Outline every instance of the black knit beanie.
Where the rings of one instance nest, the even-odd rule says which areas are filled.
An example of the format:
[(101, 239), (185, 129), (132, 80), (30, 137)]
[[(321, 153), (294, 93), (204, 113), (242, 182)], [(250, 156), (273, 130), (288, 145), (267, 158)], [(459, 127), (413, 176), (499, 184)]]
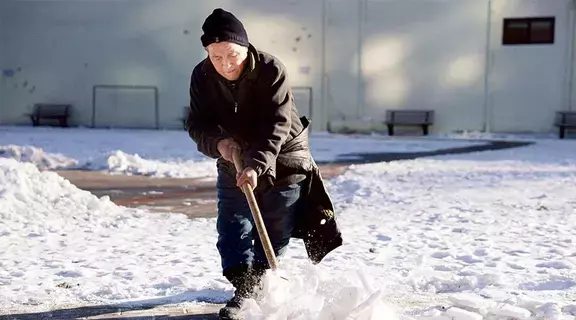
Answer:
[(248, 47), (249, 43), (247, 33), (242, 23), (231, 13), (217, 7), (206, 19), (202, 27), (204, 33), (201, 37), (201, 41), (204, 47), (206, 47), (212, 43), (226, 41), (236, 43), (243, 46)]

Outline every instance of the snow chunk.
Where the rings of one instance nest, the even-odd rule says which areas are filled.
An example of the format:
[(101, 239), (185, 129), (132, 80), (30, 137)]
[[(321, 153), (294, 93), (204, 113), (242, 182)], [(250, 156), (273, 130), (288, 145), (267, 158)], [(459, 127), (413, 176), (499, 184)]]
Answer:
[(446, 311), (445, 315), (454, 320), (482, 320), (483, 316), (479, 314), (469, 311), (456, 307), (452, 307)]
[(313, 265), (306, 265), (300, 269), (268, 271), (264, 279), (264, 287), (262, 297), (259, 301), (252, 299), (248, 300), (244, 305), (241, 312), (244, 317), (251, 320), (276, 319), (316, 319), (320, 320), (341, 319), (373, 320), (382, 319), (396, 320), (401, 318), (397, 312), (383, 300), (381, 290), (373, 291), (365, 281), (366, 275), (360, 271), (355, 275), (345, 276), (347, 275), (331, 276), (330, 272)]
[(508, 304), (498, 304), (498, 306), (497, 307), (492, 309), (490, 313), (497, 316), (507, 317), (511, 317), (517, 319), (527, 319), (531, 316), (531, 312), (528, 310), (515, 306)]
[(181, 160), (177, 159), (165, 160), (151, 160), (145, 159), (136, 154), (128, 154), (119, 150), (92, 158), (87, 161), (79, 167), (86, 170), (105, 171), (112, 173), (135, 175), (143, 175), (157, 177), (188, 178), (215, 177), (217, 173), (214, 160)]
[(497, 303), (493, 301), (489, 300), (477, 295), (465, 293), (457, 293), (459, 294), (454, 294), (449, 297), (449, 301), (452, 302), (455, 307), (459, 307), (473, 309), (480, 314), (485, 315), (492, 309), (496, 307)]
[(547, 319), (555, 320), (556, 319), (560, 319), (563, 317), (562, 312), (562, 308), (556, 303), (546, 303), (537, 308), (536, 312), (535, 312), (537, 317), (541, 317)]
[(31, 146), (3, 145), (5, 146), (0, 146), (0, 158), (14, 159), (20, 162), (35, 164), (39, 169), (56, 169), (74, 166), (79, 162), (76, 159), (70, 158), (63, 155), (45, 152), (42, 148)]

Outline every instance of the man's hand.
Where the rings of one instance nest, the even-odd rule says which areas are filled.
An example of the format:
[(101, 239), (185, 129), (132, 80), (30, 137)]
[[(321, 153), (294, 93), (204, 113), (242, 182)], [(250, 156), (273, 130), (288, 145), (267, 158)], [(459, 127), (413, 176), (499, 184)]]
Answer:
[(251, 167), (247, 167), (241, 173), (237, 173), (237, 186), (240, 187), (247, 183), (250, 185), (252, 190), (256, 189), (257, 183), (257, 175), (256, 171), (252, 168)]
[(238, 143), (231, 138), (225, 138), (227, 139), (220, 140), (218, 143), (217, 148), (220, 153), (224, 159), (228, 161), (233, 163), (233, 152), (238, 151), (241, 149)]

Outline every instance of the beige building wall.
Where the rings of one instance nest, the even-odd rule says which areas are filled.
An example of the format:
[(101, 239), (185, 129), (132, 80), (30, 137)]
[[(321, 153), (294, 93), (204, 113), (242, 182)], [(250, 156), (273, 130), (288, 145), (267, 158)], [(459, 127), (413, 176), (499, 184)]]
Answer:
[(487, 1), (460, 1), (456, 0), (438, 1), (407, 1), (363, 0), (359, 1), (329, 0), (327, 41), (331, 55), (328, 59), (328, 105), (333, 126), (372, 128), (382, 129), (386, 109), (434, 109), (436, 113), (436, 124), (431, 131), (479, 130), (483, 128), (483, 114), (487, 11)]
[[(2, 78), (0, 119), (1, 123), (24, 124), (30, 122), (25, 113), (30, 112), (33, 104), (41, 102), (73, 104), (74, 112), (71, 122), (75, 125), (106, 127), (146, 127), (181, 128), (182, 109), (188, 102), (188, 91), (190, 75), (193, 67), (206, 56), (199, 39), (204, 18), (217, 6), (222, 6), (238, 15), (245, 23), (251, 41), (256, 45), (280, 57), (288, 68), (298, 104), (303, 114), (310, 114), (310, 91), (320, 93), (321, 68), (322, 2), (301, 0), (279, 3), (262, 0), (224, 1), (156, 0), (124, 1), (2, 1), (2, 11), (9, 13), (3, 23), (7, 35), (2, 44), (2, 67), (13, 74)], [(318, 94), (312, 96), (314, 105), (321, 105)]]
[[(573, 62), (570, 61), (570, 47), (574, 37), (574, 29), (571, 23), (573, 9), (571, 0), (493, 0), (491, 21), (490, 64), (488, 76), (489, 90), (487, 101), (490, 130), (497, 132), (546, 132), (554, 130), (553, 121), (555, 111), (569, 108), (569, 77)], [(555, 16), (555, 39), (554, 44), (507, 46), (502, 45), (502, 37), (503, 19), (509, 17), (537, 17), (540, 16)]]
[[(294, 0), (288, 1), (244, 0), (192, 1), (188, 0), (50, 1), (26, 1), (4, 0), (0, 3), (0, 69), (0, 123), (19, 124), (31, 123), (24, 113), (30, 112), (34, 103), (45, 102), (69, 103), (74, 105), (72, 125), (110, 127), (181, 128), (182, 109), (188, 102), (189, 77), (192, 69), (206, 55), (199, 41), (201, 23), (213, 9), (220, 6), (235, 13), (245, 24), (251, 41), (254, 45), (279, 57), (288, 68), (298, 107), (303, 115), (311, 116), (315, 131), (355, 129), (382, 130), (386, 109), (434, 109), (437, 121), (430, 131), (485, 130), (504, 132), (548, 132), (552, 130), (553, 111), (571, 108), (570, 102), (576, 100), (573, 66), (574, 26), (572, 0), (447, 0), (443, 1), (331, 0)], [(552, 45), (510, 47), (501, 45), (503, 18), (551, 15), (556, 16), (556, 42)]]

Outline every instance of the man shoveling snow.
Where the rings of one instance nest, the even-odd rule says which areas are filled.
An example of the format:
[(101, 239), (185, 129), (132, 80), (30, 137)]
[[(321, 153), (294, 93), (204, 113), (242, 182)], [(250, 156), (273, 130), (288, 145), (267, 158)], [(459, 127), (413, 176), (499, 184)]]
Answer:
[[(202, 27), (201, 41), (209, 56), (194, 67), (190, 83), (190, 111), (185, 125), (189, 135), (196, 143), (199, 151), (209, 157), (217, 159), (218, 175), (217, 181), (218, 211), (217, 225), (218, 237), (217, 248), (220, 255), (223, 274), (235, 288), (235, 295), (220, 312), (221, 319), (235, 319), (240, 307), (245, 300), (254, 296), (269, 263), (255, 227), (251, 209), (241, 187), (247, 185), (254, 192), (275, 257), (282, 255), (291, 238), (303, 238), (309, 258), (317, 264), (330, 252), (342, 244), (342, 238), (334, 217), (333, 205), (309, 149), (308, 120), (298, 115), (285, 67), (276, 57), (256, 49), (250, 42), (242, 23), (231, 13), (219, 8), (209, 14)], [(242, 170), (236, 170), (233, 157), (235, 152), (242, 153)]]

